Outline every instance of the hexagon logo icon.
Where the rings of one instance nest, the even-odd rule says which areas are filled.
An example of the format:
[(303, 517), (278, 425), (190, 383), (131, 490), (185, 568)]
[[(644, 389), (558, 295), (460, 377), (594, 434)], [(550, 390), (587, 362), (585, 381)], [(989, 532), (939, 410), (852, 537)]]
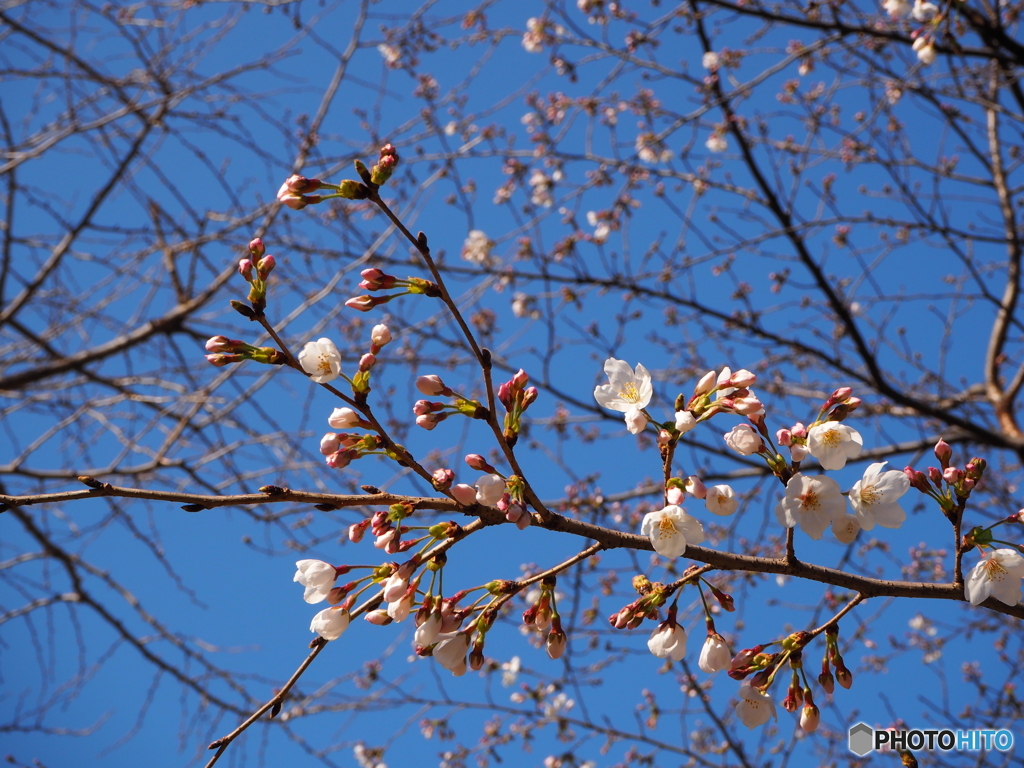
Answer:
[(848, 742), (848, 749), (853, 753), (862, 757), (873, 751), (873, 729), (865, 723), (860, 722), (849, 729)]

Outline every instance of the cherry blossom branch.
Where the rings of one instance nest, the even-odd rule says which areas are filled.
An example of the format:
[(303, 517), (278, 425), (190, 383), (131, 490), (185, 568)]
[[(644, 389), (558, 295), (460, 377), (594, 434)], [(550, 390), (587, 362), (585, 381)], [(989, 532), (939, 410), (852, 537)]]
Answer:
[[(266, 713), (270, 711), (273, 718), (289, 692), (311, 665), (330, 641), (318, 636), (310, 644), (311, 651), (288, 680), (277, 693), (254, 712), (230, 733), (212, 742), (207, 749), (218, 749), (207, 764), (205, 768), (212, 768), (226, 750), (228, 746)], [(426, 562), (436, 556), (446, 552), (460, 540), (490, 525), (482, 519), (478, 519), (459, 529), (458, 535), (441, 542), (424, 554), (422, 561)], [(383, 599), (384, 591), (382, 589), (352, 610), (349, 616), (354, 619), (380, 604)]]
[[(220, 496), (120, 488), (102, 482), (96, 489), (24, 496), (0, 495), (0, 502), (5, 508), (51, 502), (63, 502), (106, 496), (172, 501), (195, 507), (191, 511), (230, 505), (254, 505), (288, 501), (293, 502), (330, 504), (339, 508), (409, 502), (419, 509), (432, 509), (478, 515), (481, 525), (496, 525), (506, 522), (498, 510), (475, 505), (465, 509), (453, 499), (409, 496), (383, 493), (361, 496), (300, 492), (274, 486), (265, 486), (268, 490), (259, 494)], [(965, 601), (963, 585), (885, 580), (862, 576), (831, 568), (782, 558), (759, 557), (719, 551), (697, 546), (687, 546), (685, 556), (724, 571), (740, 571), (786, 575), (848, 589), (863, 594), (865, 598), (882, 596)], [(607, 528), (552, 512), (546, 523), (537, 512), (534, 517), (534, 526), (592, 539), (604, 549), (654, 550), (648, 537)], [(1009, 616), (1024, 618), (1024, 605), (1009, 606), (990, 596), (981, 606)]]

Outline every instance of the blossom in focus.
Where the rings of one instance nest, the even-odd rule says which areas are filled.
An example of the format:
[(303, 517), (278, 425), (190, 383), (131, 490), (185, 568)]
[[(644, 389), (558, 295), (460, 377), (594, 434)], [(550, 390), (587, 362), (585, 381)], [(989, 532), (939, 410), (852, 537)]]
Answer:
[(731, 662), (731, 653), (723, 637), (715, 632), (709, 632), (701, 651), (698, 662), (700, 669), (706, 673), (710, 674), (729, 667)]
[(417, 627), (414, 634), (414, 641), (416, 645), (425, 647), (434, 643), (439, 635), (442, 622), (442, 617), (440, 613), (435, 611), (429, 614), (424, 622)]
[(1005, 548), (992, 551), (983, 557), (967, 576), (965, 582), (965, 593), (971, 605), (979, 605), (989, 597), (993, 597), (1007, 605), (1015, 605), (1021, 601), (1022, 595), (1021, 583), (1024, 578), (1024, 556), (1011, 549)]
[(897, 501), (910, 489), (910, 481), (905, 473), (897, 470), (883, 471), (885, 461), (869, 465), (860, 481), (854, 484), (849, 493), (849, 501), (858, 519), (861, 529), (871, 530), (876, 524), (886, 528), (898, 528), (906, 519), (906, 514)]
[(675, 505), (670, 505), (658, 511), (646, 514), (641, 525), (641, 534), (649, 537), (656, 552), (665, 558), (676, 558), (683, 554), (688, 543), (696, 545), (704, 541), (704, 531), (700, 522)]
[(299, 583), (305, 587), (304, 600), (308, 603), (314, 604), (321, 602), (327, 598), (328, 594), (333, 587), (337, 576), (337, 571), (335, 567), (323, 561), (311, 559), (306, 559), (295, 562), (297, 570), (292, 580)]
[(319, 612), (313, 618), (309, 629), (327, 640), (332, 641), (338, 639), (348, 627), (350, 622), (350, 614), (348, 610), (335, 606)]
[(668, 658), (677, 662), (683, 659), (686, 651), (687, 635), (683, 628), (670, 619), (660, 624), (652, 633), (647, 643), (649, 650), (655, 657), (663, 659)]
[(768, 720), (776, 717), (775, 704), (770, 695), (765, 694), (756, 688), (748, 684), (740, 685), (739, 694), (740, 700), (736, 708), (737, 715), (744, 724), (751, 729), (765, 724)]
[(640, 411), (650, 403), (653, 393), (650, 374), (642, 364), (637, 364), (635, 371), (625, 361), (609, 358), (604, 365), (604, 370), (610, 382), (595, 388), (594, 396), (599, 405), (608, 409), (624, 413), (628, 430), (633, 434), (639, 434), (646, 425), (647, 419)]
[(341, 356), (333, 341), (327, 338), (322, 338), (316, 341), (307, 342), (298, 355), (298, 361), (303, 369), (315, 383), (327, 383), (338, 377), (341, 372)]
[(374, 326), (371, 332), (371, 343), (377, 347), (382, 347), (386, 345), (391, 341), (393, 337), (387, 325), (383, 324), (379, 324)]
[(466, 672), (466, 655), (469, 649), (470, 642), (469, 635), (465, 632), (460, 632), (440, 640), (434, 648), (433, 655), (440, 665), (458, 677)]
[(811, 427), (808, 431), (807, 447), (811, 455), (815, 457), (825, 470), (838, 470), (844, 468), (848, 459), (853, 459), (860, 455), (863, 447), (862, 437), (857, 431), (846, 425), (835, 421), (828, 421)]
[(680, 434), (684, 434), (694, 428), (697, 422), (696, 419), (690, 411), (686, 410), (681, 410), (675, 412), (675, 428)]
[(775, 508), (775, 514), (780, 523), (789, 529), (797, 526), (814, 540), (820, 539), (824, 531), (833, 521), (845, 514), (846, 504), (838, 484), (827, 476), (807, 476), (797, 472), (787, 483), (785, 496)]
[(723, 436), (727, 445), (741, 455), (751, 455), (756, 453), (762, 449), (764, 444), (760, 436), (752, 426), (748, 424), (738, 424), (729, 432)]
[(476, 500), (477, 502), (486, 506), (494, 506), (499, 502), (505, 493), (506, 485), (505, 479), (496, 474), (488, 474), (482, 476), (476, 481), (475, 485), (477, 489)]
[(328, 418), (328, 423), (332, 428), (339, 429), (348, 429), (362, 425), (362, 419), (353, 409), (346, 407), (332, 409), (334, 410)]
[(708, 510), (715, 515), (724, 516), (728, 516), (734, 513), (738, 508), (739, 503), (735, 496), (733, 489), (729, 485), (717, 485), (706, 488), (705, 503)]

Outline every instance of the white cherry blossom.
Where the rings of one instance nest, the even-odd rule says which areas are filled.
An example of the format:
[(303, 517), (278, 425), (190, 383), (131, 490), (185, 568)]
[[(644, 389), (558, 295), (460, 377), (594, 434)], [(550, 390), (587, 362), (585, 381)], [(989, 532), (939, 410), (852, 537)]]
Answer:
[(860, 481), (854, 484), (849, 493), (849, 502), (857, 517), (860, 527), (870, 531), (876, 524), (886, 528), (899, 528), (906, 519), (906, 514), (897, 501), (909, 490), (910, 481), (904, 472), (896, 470), (883, 471), (885, 461), (869, 465)]
[(505, 479), (496, 474), (482, 475), (476, 482), (475, 485), (477, 489), (476, 500), (477, 502), (486, 506), (495, 506), (505, 493), (506, 483)]
[(723, 637), (715, 632), (709, 632), (701, 651), (698, 662), (699, 669), (709, 674), (728, 668), (730, 664), (732, 655)]
[(818, 540), (833, 521), (845, 514), (846, 505), (838, 484), (827, 476), (807, 476), (797, 472), (787, 483), (785, 496), (775, 508), (776, 517), (783, 526), (790, 528), (799, 525), (802, 530), (813, 539)]
[(309, 629), (327, 640), (332, 641), (338, 639), (348, 627), (350, 622), (350, 612), (346, 609), (341, 609), (338, 605), (319, 612), (313, 618)]
[(624, 413), (628, 430), (633, 434), (639, 434), (646, 425), (647, 419), (640, 411), (650, 403), (653, 393), (650, 372), (641, 364), (637, 364), (635, 371), (625, 361), (609, 358), (603, 366), (610, 383), (595, 387), (594, 397), (600, 406)]
[(446, 637), (440, 636), (433, 652), (434, 657), (440, 665), (457, 676), (464, 674), (466, 666), (466, 657), (470, 644), (469, 635), (464, 632), (456, 632)]
[(811, 427), (808, 431), (808, 449), (811, 455), (816, 458), (825, 470), (838, 470), (844, 468), (848, 459), (853, 459), (860, 455), (863, 447), (863, 441), (861, 436), (857, 431), (846, 425), (835, 421), (828, 421)]
[(740, 700), (736, 708), (737, 715), (744, 724), (751, 729), (765, 724), (768, 720), (776, 717), (776, 711), (775, 704), (770, 695), (765, 694), (748, 684), (742, 684), (739, 690)]
[(681, 556), (685, 551), (687, 544), (701, 544), (704, 539), (704, 531), (700, 522), (675, 505), (670, 505), (661, 510), (645, 515), (641, 528), (641, 534), (649, 537), (656, 552), (666, 558), (675, 558)]
[(684, 434), (694, 428), (697, 424), (697, 420), (689, 410), (680, 410), (675, 413), (675, 428), (680, 434)]
[(745, 423), (737, 425), (728, 433), (723, 436), (727, 445), (741, 455), (751, 455), (758, 452), (763, 446), (763, 442), (760, 436), (750, 424)]
[(883, 5), (884, 10), (888, 13), (891, 18), (896, 19), (904, 17), (911, 13), (912, 7), (910, 3), (905, 0), (884, 0)]
[(727, 485), (717, 485), (706, 488), (705, 503), (707, 510), (716, 515), (723, 516), (731, 515), (738, 509), (739, 501), (735, 497), (733, 489)]
[(939, 8), (934, 4), (930, 2), (924, 2), (921, 0), (915, 0), (911, 13), (914, 19), (919, 22), (924, 23), (930, 22), (939, 13)]
[(333, 587), (337, 576), (335, 567), (323, 561), (312, 559), (306, 559), (295, 562), (297, 570), (292, 580), (299, 583), (305, 587), (304, 599), (307, 603), (314, 604), (324, 601)]
[(687, 635), (684, 629), (673, 621), (664, 621), (652, 632), (647, 644), (650, 651), (655, 657), (663, 659), (668, 658), (674, 661), (680, 661), (685, 655), (686, 649)]
[(702, 66), (706, 69), (712, 71), (717, 70), (720, 64), (720, 57), (715, 51), (708, 51), (703, 54), (702, 61)]
[(307, 342), (298, 355), (298, 361), (303, 369), (315, 383), (327, 383), (338, 377), (341, 371), (341, 356), (333, 341), (327, 338), (320, 338), (319, 340)]
[(1021, 583), (1024, 578), (1024, 556), (1011, 549), (1005, 548), (993, 551), (983, 556), (980, 562), (971, 570), (965, 581), (965, 592), (971, 605), (979, 605), (991, 596), (1007, 605), (1015, 605), (1021, 601), (1022, 595)]
[(832, 521), (832, 532), (836, 539), (842, 543), (847, 544), (853, 542), (862, 526), (859, 521), (857, 516), (844, 513)]

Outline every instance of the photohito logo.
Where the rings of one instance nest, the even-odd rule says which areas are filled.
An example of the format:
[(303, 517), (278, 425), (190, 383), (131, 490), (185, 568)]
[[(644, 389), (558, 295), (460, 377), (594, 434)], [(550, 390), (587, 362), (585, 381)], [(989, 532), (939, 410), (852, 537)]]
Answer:
[(972, 752), (995, 749), (1004, 752), (1011, 750), (1014, 742), (1013, 732), (1005, 729), (995, 730), (978, 729), (968, 730), (931, 729), (923, 730), (876, 730), (861, 721), (849, 729), (848, 740), (849, 751), (862, 757), (875, 750), (894, 749), (917, 751), (965, 751)]

